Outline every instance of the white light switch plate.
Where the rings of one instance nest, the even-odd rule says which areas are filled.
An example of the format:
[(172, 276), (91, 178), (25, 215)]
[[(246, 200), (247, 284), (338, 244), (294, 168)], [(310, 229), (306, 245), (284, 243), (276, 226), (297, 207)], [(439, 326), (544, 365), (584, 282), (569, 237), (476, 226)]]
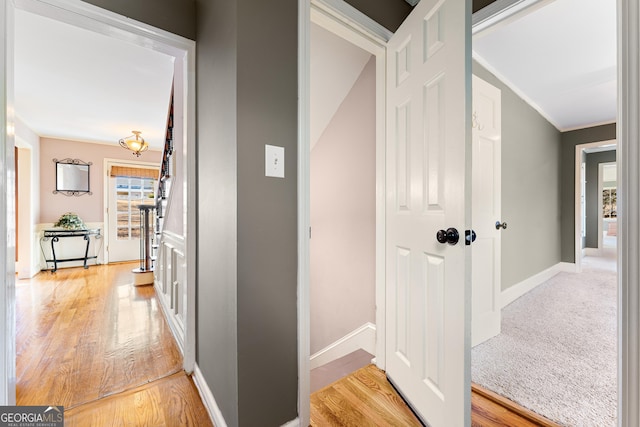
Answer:
[(269, 177), (273, 177), (284, 178), (284, 147), (281, 147), (269, 145), (265, 145), (265, 176)]

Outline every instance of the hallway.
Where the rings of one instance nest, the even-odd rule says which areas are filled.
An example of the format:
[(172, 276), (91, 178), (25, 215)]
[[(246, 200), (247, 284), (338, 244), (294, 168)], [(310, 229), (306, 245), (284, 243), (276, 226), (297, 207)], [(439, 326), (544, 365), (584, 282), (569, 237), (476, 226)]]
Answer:
[(130, 273), (137, 263), (92, 266), (88, 269), (70, 268), (59, 270), (54, 274), (42, 272), (31, 280), (16, 280), (17, 378), (17, 405), (63, 405), (65, 409), (65, 425), (212, 425), (192, 381), (182, 370), (182, 358), (160, 309), (152, 286), (133, 287)]

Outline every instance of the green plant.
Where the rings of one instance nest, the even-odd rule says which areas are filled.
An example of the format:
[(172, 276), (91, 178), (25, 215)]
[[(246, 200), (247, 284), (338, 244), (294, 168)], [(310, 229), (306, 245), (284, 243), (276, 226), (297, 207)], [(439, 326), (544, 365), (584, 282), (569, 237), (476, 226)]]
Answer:
[(81, 229), (86, 229), (85, 225), (81, 218), (76, 214), (71, 212), (67, 212), (60, 217), (58, 221), (53, 225), (56, 227), (60, 227), (66, 229), (70, 229), (74, 230)]

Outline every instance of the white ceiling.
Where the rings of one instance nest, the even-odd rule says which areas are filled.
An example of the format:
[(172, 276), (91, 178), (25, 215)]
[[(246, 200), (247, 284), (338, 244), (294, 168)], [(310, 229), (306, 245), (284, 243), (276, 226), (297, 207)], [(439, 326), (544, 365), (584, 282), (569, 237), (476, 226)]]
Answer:
[[(15, 97), (16, 113), (33, 131), (42, 136), (103, 143), (114, 143), (138, 129), (152, 147), (160, 149), (163, 140), (173, 69), (173, 58), (167, 55), (23, 11), (16, 11), (16, 48)], [(526, 100), (561, 131), (616, 121), (616, 0), (554, 0), (544, 7), (497, 25), (473, 37), (474, 56)], [(311, 31), (311, 145), (316, 142), (351, 88), (371, 55), (313, 24)]]
[(102, 143), (116, 143), (121, 138), (131, 135), (131, 130), (139, 130), (152, 148), (161, 149), (164, 139), (173, 71), (173, 57), (21, 10), (17, 9), (15, 31), (15, 112), (39, 136)]
[(474, 57), (508, 85), (561, 131), (614, 122), (616, 118), (616, 0), (556, 0), (529, 13), (523, 12), (505, 24), (499, 24), (473, 37)]

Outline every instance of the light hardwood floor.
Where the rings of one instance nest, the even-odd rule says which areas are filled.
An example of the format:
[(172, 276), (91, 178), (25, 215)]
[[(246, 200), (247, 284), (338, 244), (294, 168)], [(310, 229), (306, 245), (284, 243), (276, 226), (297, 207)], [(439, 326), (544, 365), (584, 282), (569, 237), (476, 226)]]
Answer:
[[(62, 269), (53, 274), (44, 271), (32, 280), (16, 280), (17, 354), (17, 404), (22, 405), (64, 405), (66, 426), (212, 426), (211, 422), (191, 378), (182, 371), (180, 354), (161, 312), (152, 286), (134, 287), (130, 271), (137, 263)], [(311, 426), (418, 426), (422, 425), (386, 379), (384, 372), (370, 365), (312, 394), (311, 400)], [(555, 424), (536, 421), (535, 415), (523, 416), (475, 390), (472, 397), (473, 426), (484, 427), (551, 426)]]
[(32, 280), (16, 280), (17, 374), (17, 404), (22, 405), (64, 405), (66, 425), (82, 426), (139, 425), (177, 426), (182, 425), (211, 425), (208, 415), (191, 380), (181, 368), (182, 358), (159, 306), (152, 286), (133, 287), (131, 272), (137, 263), (61, 269), (54, 274), (42, 272)]
[[(373, 365), (368, 365), (316, 392), (311, 395), (311, 426), (317, 427), (330, 426), (359, 426), (420, 427), (421, 423), (387, 380), (384, 372)], [(554, 423), (503, 398), (474, 385), (472, 392), (472, 427), (560, 427)]]

